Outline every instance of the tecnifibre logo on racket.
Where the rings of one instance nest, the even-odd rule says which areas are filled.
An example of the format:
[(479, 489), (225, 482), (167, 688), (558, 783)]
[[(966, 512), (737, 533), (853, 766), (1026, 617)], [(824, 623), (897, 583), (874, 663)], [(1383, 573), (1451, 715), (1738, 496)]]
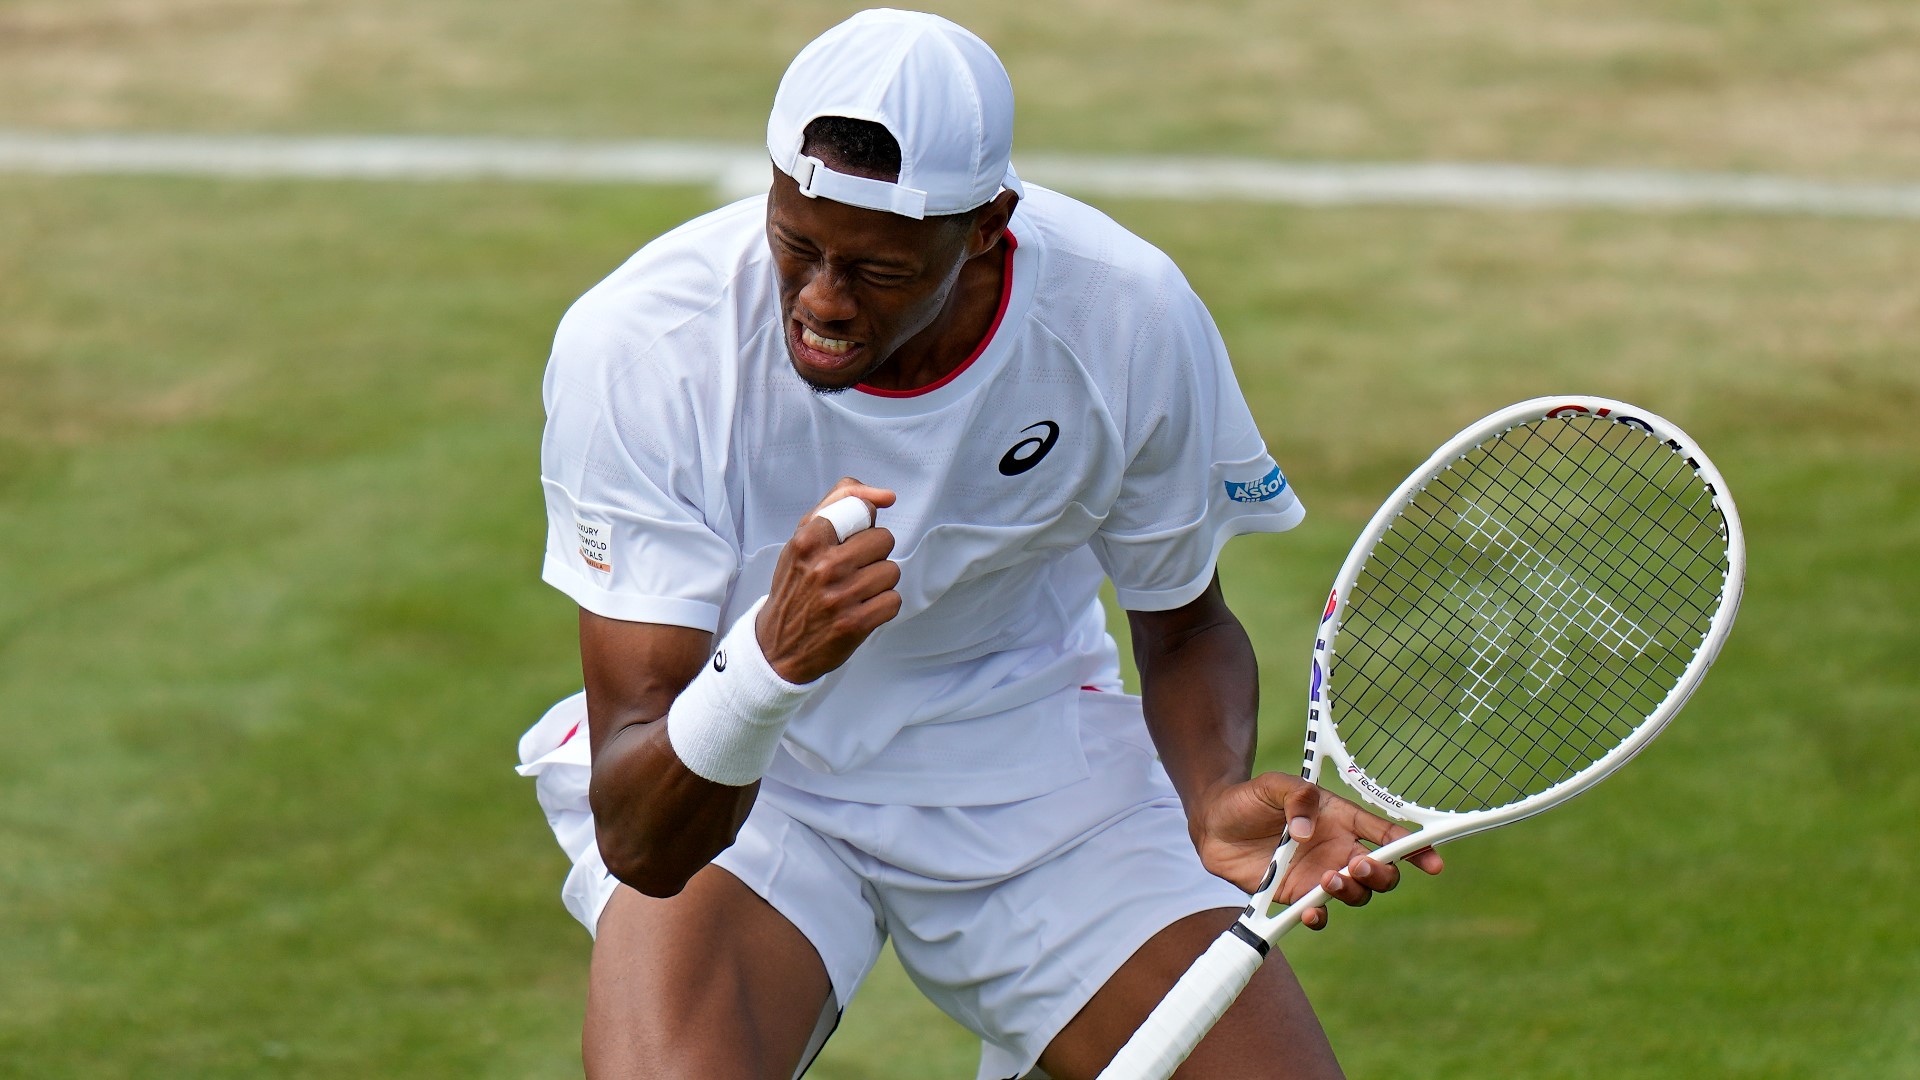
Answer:
[(1377, 805), (1382, 805), (1403, 811), (1407, 804), (1403, 800), (1375, 784), (1360, 768), (1357, 764), (1349, 764), (1345, 770), (1344, 780), (1351, 786), (1362, 791)]
[(1276, 497), (1286, 489), (1288, 481), (1276, 464), (1264, 477), (1257, 480), (1244, 482), (1224, 481), (1228, 497), (1234, 501), (1248, 503), (1268, 501)]

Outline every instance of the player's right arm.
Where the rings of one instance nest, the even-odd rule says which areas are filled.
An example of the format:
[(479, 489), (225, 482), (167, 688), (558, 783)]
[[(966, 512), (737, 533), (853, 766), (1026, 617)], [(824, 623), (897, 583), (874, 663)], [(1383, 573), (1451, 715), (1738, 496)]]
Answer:
[[(581, 609), (580, 638), (593, 763), (590, 799), (602, 856), (613, 876), (651, 896), (670, 896), (733, 841), (756, 796), (758, 781), (737, 785), (707, 779), (683, 762), (668, 734), (674, 703), (714, 657), (712, 633), (687, 627), (607, 618)], [(871, 528), (838, 543), (832, 524), (810, 513), (781, 552), (768, 598), (750, 630), (773, 673), (789, 684), (807, 685), (844, 663), (873, 630), (899, 613), (898, 566), (888, 559), (894, 539), (885, 528)], [(843, 479), (820, 505), (854, 494), (877, 507), (892, 505), (894, 493)]]
[(579, 629), (593, 763), (590, 797), (601, 854), (613, 876), (648, 895), (665, 896), (677, 894), (693, 873), (729, 844), (752, 803), (755, 787), (733, 787), (708, 781), (687, 769), (672, 751), (663, 721), (674, 699), (709, 660), (713, 636), (705, 631), (662, 624), (623, 622), (581, 609)]

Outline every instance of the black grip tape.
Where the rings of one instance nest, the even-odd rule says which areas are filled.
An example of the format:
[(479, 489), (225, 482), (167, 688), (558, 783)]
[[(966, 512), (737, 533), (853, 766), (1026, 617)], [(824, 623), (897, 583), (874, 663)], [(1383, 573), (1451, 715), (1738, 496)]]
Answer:
[(1237, 921), (1230, 927), (1230, 932), (1254, 950), (1263, 957), (1267, 955), (1271, 947), (1270, 943), (1258, 934), (1250, 930), (1243, 924)]

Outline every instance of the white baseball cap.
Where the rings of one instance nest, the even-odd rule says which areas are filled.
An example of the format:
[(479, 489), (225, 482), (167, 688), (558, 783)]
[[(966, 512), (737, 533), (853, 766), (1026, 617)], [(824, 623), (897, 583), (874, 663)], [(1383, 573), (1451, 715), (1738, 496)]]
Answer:
[[(1011, 81), (993, 50), (976, 35), (939, 15), (875, 8), (860, 13), (822, 34), (797, 55), (780, 82), (768, 123), (767, 147), (776, 166), (797, 182), (803, 194), (913, 218), (960, 213), (983, 205), (1003, 189), (1024, 193), (1010, 162), (1014, 108)], [(897, 183), (834, 172), (817, 158), (802, 154), (805, 127), (813, 120), (830, 115), (880, 123), (901, 147), (901, 168)]]

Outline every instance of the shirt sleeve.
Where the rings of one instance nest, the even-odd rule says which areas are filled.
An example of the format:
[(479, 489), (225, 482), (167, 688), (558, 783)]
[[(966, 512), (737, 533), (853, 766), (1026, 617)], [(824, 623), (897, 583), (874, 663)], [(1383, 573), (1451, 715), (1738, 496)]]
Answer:
[(695, 401), (646, 358), (629, 355), (622, 335), (577, 304), (560, 326), (544, 389), (547, 420), (542, 443), (542, 479), (548, 523), (542, 578), (594, 614), (627, 621), (663, 623), (714, 631), (739, 564), (738, 548), (716, 529), (708, 505), (713, 487), (704, 476)]
[(1176, 270), (1156, 306), (1157, 314), (1137, 336), (1123, 421), (1128, 461), (1117, 500), (1091, 544), (1124, 609), (1148, 611), (1177, 608), (1195, 599), (1210, 582), (1220, 550), (1229, 538), (1245, 532), (1279, 532), (1296, 526), (1306, 514), (1287, 479), (1268, 452), (1244, 398), (1211, 315)]

